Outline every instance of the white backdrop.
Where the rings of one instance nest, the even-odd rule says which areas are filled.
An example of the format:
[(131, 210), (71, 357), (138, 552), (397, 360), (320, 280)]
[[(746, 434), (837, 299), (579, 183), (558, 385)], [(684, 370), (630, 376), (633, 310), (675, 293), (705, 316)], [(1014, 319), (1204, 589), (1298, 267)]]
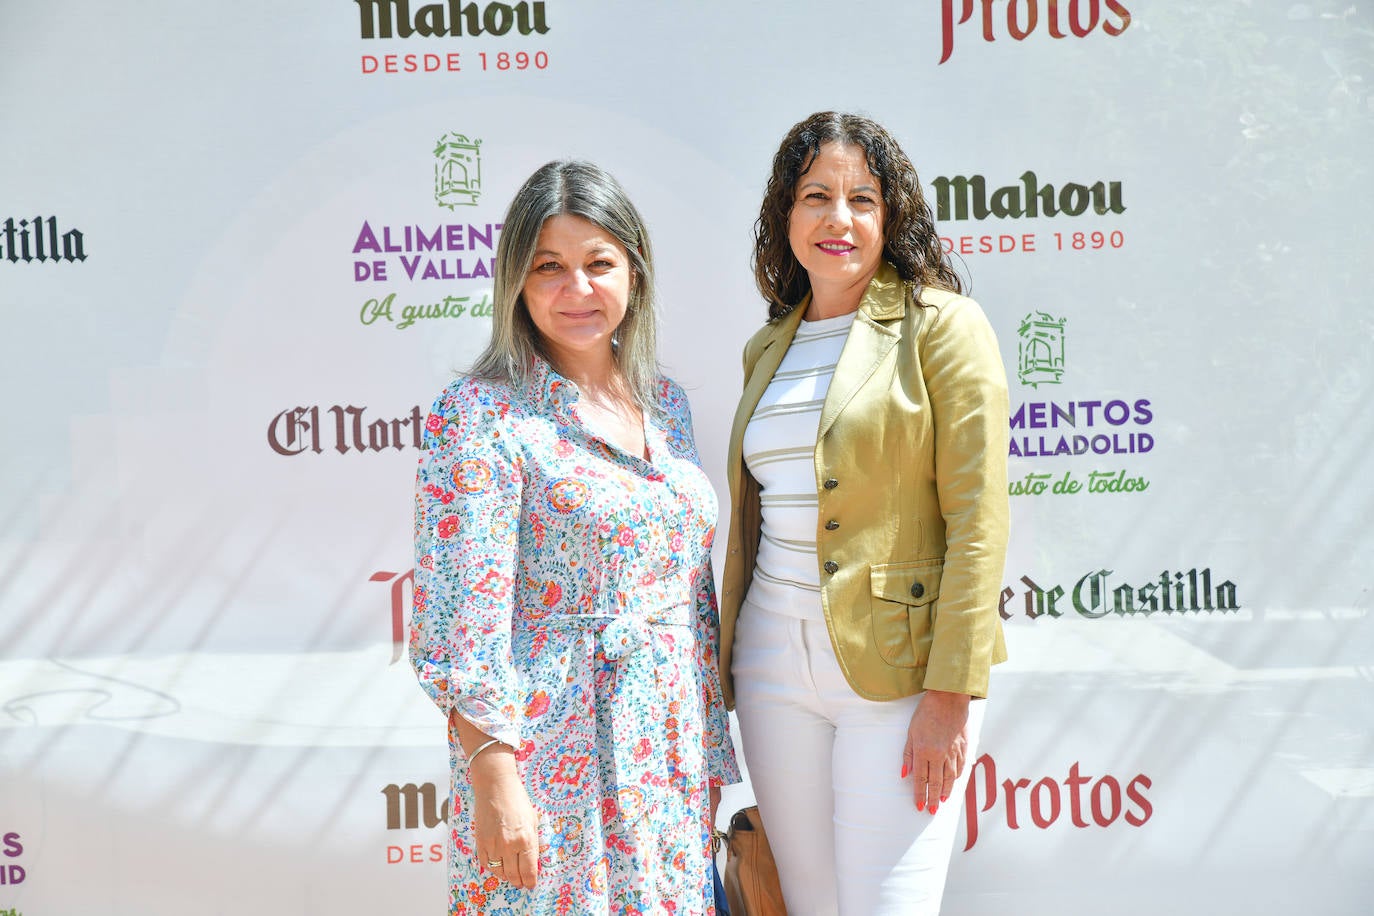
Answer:
[[(1003, 606), (1012, 661), (999, 669), (946, 901), (948, 914), (1364, 912), (1374, 880), (1374, 639), (1370, 624), (1374, 338), (1363, 274), (1374, 246), (1374, 26), (1368, 10), (1341, 2), (1227, 3), (1071, 0), (643, 4), (625, 0), (409, 5), (407, 25), (381, 38), (388, 2), (37, 4), (0, 0), (0, 719), (0, 914), (440, 913), (446, 756), (441, 721), (397, 656), (396, 628), (407, 612), (414, 416), (485, 341), (491, 250), (509, 196), (534, 167), (559, 155), (592, 158), (617, 174), (648, 217), (658, 255), (665, 366), (691, 392), (700, 447), (719, 492), (742, 343), (765, 315), (748, 270), (749, 235), (772, 153), (788, 126), (816, 109), (858, 110), (889, 126), (918, 165), (946, 236), (1000, 337), (1013, 395), (1013, 537)], [(747, 784), (726, 796), (729, 811), (750, 798)]]

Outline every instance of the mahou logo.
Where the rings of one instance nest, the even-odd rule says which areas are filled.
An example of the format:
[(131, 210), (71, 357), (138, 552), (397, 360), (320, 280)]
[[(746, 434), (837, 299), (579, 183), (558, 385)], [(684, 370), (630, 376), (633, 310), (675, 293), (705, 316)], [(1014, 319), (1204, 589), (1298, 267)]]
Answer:
[[(1131, 23), (1131, 14), (1119, 0), (942, 0), (942, 48), (940, 65), (949, 60), (953, 50), (955, 29), (973, 21), (977, 10), (982, 37), (987, 42), (994, 42), (1000, 35), (1021, 42), (1041, 28), (1053, 39), (1085, 38), (1100, 26), (1103, 32), (1111, 36), (1119, 36)], [(960, 12), (955, 20), (956, 6)]]
[(1102, 180), (1087, 184), (1077, 182), (1043, 183), (1034, 171), (1028, 169), (1017, 182), (988, 190), (988, 181), (983, 175), (939, 177), (931, 181), (936, 193), (937, 217), (940, 221), (996, 218), (1007, 219), (1065, 216), (1074, 217), (1090, 212), (1098, 216), (1123, 213), (1126, 208), (1122, 198), (1122, 181)]
[(548, 32), (544, 2), (486, 3), (449, 0), (445, 3), (431, 3), (418, 6), (412, 14), (408, 0), (354, 0), (360, 11), (360, 31), (362, 39), (452, 36), (505, 35), (514, 30), (525, 37), (533, 33), (542, 35)]
[(76, 229), (62, 230), (56, 216), (35, 216), (30, 219), (9, 217), (0, 223), (0, 261), (19, 262), (65, 262), (85, 261), (87, 256), (84, 249), (84, 234)]
[(415, 784), (408, 783), (404, 785), (390, 784), (381, 790), (386, 800), (386, 830), (418, 829), (422, 823), (425, 828), (434, 828), (448, 821), (450, 800), (445, 793), (441, 793), (434, 783)]
[[(422, 827), (432, 829), (441, 827), (448, 821), (450, 804), (446, 789), (442, 790), (434, 783), (407, 783), (403, 785), (389, 784), (381, 790), (386, 800), (386, 827), (388, 831), (415, 830)], [(442, 841), (428, 843), (388, 844), (386, 848), (386, 861), (389, 865), (443, 862), (445, 858), (445, 845)]]

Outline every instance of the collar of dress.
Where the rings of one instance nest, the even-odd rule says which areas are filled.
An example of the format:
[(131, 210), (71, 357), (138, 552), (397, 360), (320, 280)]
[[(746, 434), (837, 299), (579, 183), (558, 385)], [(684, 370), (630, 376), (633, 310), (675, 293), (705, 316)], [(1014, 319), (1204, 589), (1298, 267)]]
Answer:
[[(578, 427), (597, 439), (602, 437), (584, 423), (576, 408), (581, 395), (576, 383), (563, 376), (545, 359), (536, 355), (522, 393), (527, 402), (539, 413), (553, 416), (562, 423)], [(644, 411), (644, 434), (647, 447), (652, 455), (662, 453), (664, 433), (653, 411)], [(629, 455), (639, 461), (643, 461), (641, 456)], [(608, 447), (621, 451), (616, 447), (607, 443)]]
[(558, 373), (546, 359), (536, 355), (523, 392), (526, 399), (542, 411), (551, 409), (556, 412), (562, 412), (574, 417), (573, 405), (579, 400), (580, 393), (575, 383)]

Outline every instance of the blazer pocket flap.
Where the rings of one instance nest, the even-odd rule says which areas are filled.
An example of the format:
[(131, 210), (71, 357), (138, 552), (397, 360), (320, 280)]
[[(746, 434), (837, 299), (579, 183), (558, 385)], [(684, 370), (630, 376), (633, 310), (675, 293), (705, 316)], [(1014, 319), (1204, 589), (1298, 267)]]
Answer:
[(901, 563), (875, 565), (871, 566), (871, 594), (875, 597), (912, 606), (923, 606), (931, 603), (939, 597), (944, 561), (936, 559)]

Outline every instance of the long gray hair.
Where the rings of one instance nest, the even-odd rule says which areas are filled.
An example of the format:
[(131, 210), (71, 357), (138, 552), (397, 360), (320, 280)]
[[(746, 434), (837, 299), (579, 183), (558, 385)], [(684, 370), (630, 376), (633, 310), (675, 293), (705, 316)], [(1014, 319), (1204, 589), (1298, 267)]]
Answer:
[(471, 368), (470, 375), (520, 386), (527, 383), (535, 355), (548, 359), (548, 352), (523, 300), (522, 292), (543, 225), (553, 215), (575, 215), (591, 222), (617, 239), (626, 251), (633, 271), (626, 315), (615, 332), (614, 358), (632, 397), (642, 408), (654, 410), (658, 377), (652, 260), (649, 238), (642, 217), (614, 177), (589, 161), (555, 160), (539, 168), (517, 192), (507, 212), (496, 251), (491, 338)]

